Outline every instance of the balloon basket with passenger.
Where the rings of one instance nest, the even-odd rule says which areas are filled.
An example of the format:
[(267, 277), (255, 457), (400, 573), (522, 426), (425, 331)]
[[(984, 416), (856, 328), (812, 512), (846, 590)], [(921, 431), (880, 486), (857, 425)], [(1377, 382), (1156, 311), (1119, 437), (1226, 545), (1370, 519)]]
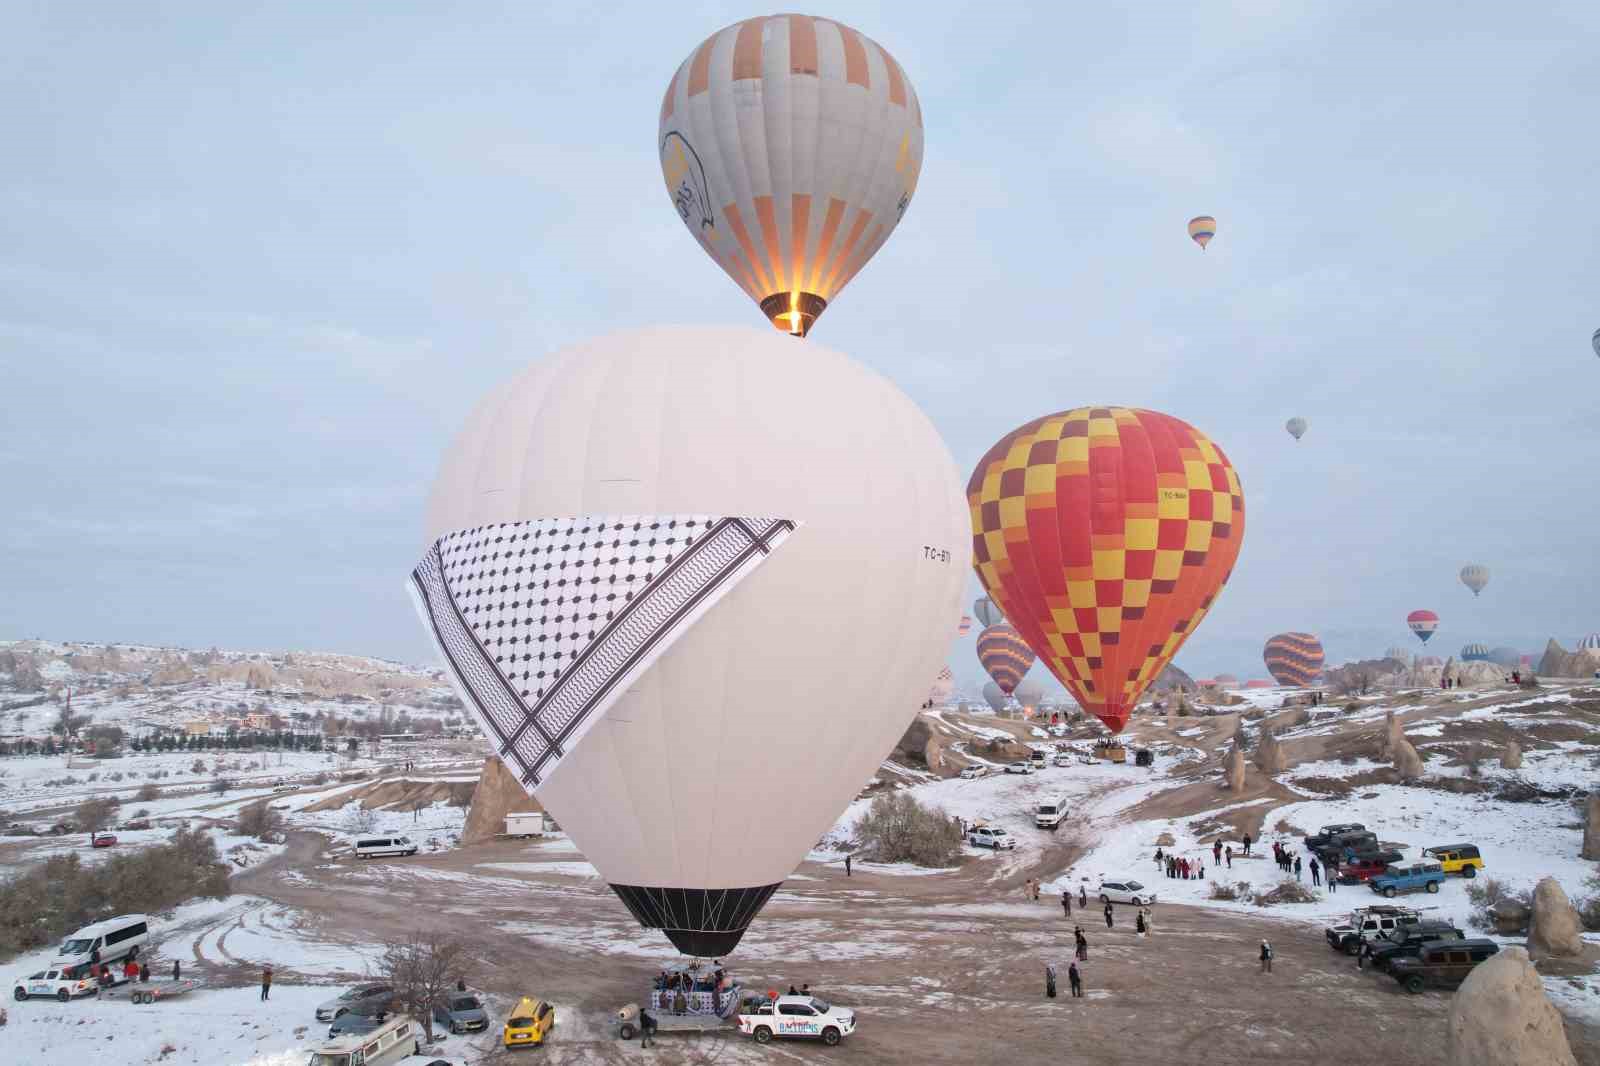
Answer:
[(737, 1026), (736, 1018), (746, 999), (760, 999), (760, 996), (746, 996), (738, 982), (719, 965), (697, 960), (691, 963), (675, 963), (664, 968), (651, 983), (651, 987), (641, 1002), (625, 1004), (615, 1012), (616, 1036), (627, 1041), (639, 1036), (642, 1030), (641, 1014), (648, 1010), (657, 1032), (720, 1030)]

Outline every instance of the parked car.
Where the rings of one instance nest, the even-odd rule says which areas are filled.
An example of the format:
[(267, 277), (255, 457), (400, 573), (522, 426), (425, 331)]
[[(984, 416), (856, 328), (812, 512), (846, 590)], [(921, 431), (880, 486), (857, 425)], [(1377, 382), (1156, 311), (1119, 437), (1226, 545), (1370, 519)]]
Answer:
[(1398, 893), (1425, 890), (1430, 893), (1437, 893), (1445, 878), (1442, 866), (1436, 862), (1423, 862), (1405, 866), (1391, 865), (1384, 873), (1369, 879), (1368, 886), (1371, 890), (1391, 899)]
[(1478, 870), (1485, 867), (1478, 846), (1470, 844), (1454, 844), (1425, 848), (1422, 854), (1439, 862), (1446, 874), (1458, 873), (1465, 878), (1475, 878)]
[(107, 848), (115, 846), (119, 843), (117, 836), (109, 833), (101, 833), (93, 836), (91, 844), (92, 848)]
[(1416, 957), (1426, 943), (1445, 940), (1465, 940), (1465, 934), (1448, 921), (1424, 920), (1412, 924), (1399, 927), (1386, 937), (1367, 942), (1357, 957), (1358, 967), (1369, 964), (1380, 972), (1388, 970), (1393, 960), (1404, 957)]
[(1387, 851), (1359, 855), (1352, 860), (1338, 866), (1340, 883), (1353, 885), (1365, 882), (1385, 872), (1389, 866), (1404, 858), (1399, 852)]
[(1017, 842), (1008, 832), (996, 826), (980, 825), (968, 829), (967, 840), (970, 845), (978, 847), (988, 847), (998, 850), (1011, 850), (1016, 848)]
[(1103, 881), (1099, 886), (1098, 897), (1102, 903), (1123, 903), (1139, 906), (1156, 902), (1156, 892), (1137, 881), (1131, 880)]
[(370, 984), (350, 988), (337, 997), (324, 1002), (316, 1008), (315, 1016), (318, 1021), (331, 1021), (346, 1013), (352, 1012), (371, 1015), (388, 1008), (395, 995), (393, 987), (383, 984)]
[(1453, 987), (1459, 985), (1470, 973), (1473, 968), (1498, 952), (1499, 947), (1494, 941), (1482, 938), (1437, 941), (1423, 945), (1417, 956), (1396, 958), (1390, 963), (1389, 972), (1409, 993), (1417, 994), (1429, 986)]
[(508, 1048), (543, 1043), (555, 1022), (555, 1012), (552, 1005), (536, 998), (526, 996), (521, 998), (506, 1021), (502, 1036), (502, 1045)]
[(1378, 840), (1373, 832), (1362, 830), (1351, 830), (1331, 836), (1313, 851), (1325, 864), (1330, 857), (1342, 863), (1351, 855), (1378, 850)]
[(1337, 823), (1321, 827), (1319, 833), (1307, 835), (1304, 840), (1305, 845), (1308, 850), (1315, 851), (1329, 843), (1331, 839), (1337, 835), (1353, 831), (1363, 831), (1367, 828), (1361, 823)]
[(1356, 909), (1344, 922), (1325, 928), (1325, 934), (1331, 948), (1353, 955), (1357, 954), (1365, 942), (1388, 936), (1401, 926), (1416, 923), (1419, 919), (1417, 912), (1409, 908), (1389, 905), (1378, 905)]
[(1074, 756), (1068, 752), (1060, 751), (1053, 755), (1051, 761), (1054, 766), (1061, 767), (1071, 766)]
[(383, 1021), (383, 1012), (376, 1012), (371, 1015), (353, 1011), (342, 1013), (335, 1017), (329, 1027), (327, 1038), (332, 1042), (340, 1037), (367, 1034), (378, 1028)]
[(1004, 772), (1008, 774), (1018, 774), (1023, 775), (1030, 774), (1032, 770), (1028, 762), (1024, 761), (1018, 761), (1007, 764)]
[(980, 764), (976, 764), (963, 768), (958, 775), (963, 779), (976, 779), (984, 777), (988, 775), (988, 767)]
[(481, 999), (473, 993), (456, 991), (448, 995), (443, 1001), (436, 1004), (433, 1011), (435, 1024), (448, 1028), (452, 1034), (481, 1031), (487, 1028), (488, 1018)]
[(1031, 754), (1029, 760), (1029, 764), (1032, 769), (1036, 771), (1045, 769), (1047, 765), (1047, 755), (1045, 751), (1035, 749)]

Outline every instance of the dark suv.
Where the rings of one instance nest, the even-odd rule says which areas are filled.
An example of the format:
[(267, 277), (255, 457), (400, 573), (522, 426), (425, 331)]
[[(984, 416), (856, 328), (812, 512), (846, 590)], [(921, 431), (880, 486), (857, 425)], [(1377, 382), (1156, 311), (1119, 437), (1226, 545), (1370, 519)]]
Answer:
[(1326, 845), (1334, 836), (1353, 831), (1364, 831), (1366, 827), (1359, 823), (1341, 823), (1323, 826), (1317, 834), (1308, 835), (1303, 839), (1307, 850), (1315, 851)]
[(1313, 850), (1316, 855), (1325, 862), (1331, 857), (1342, 864), (1350, 853), (1364, 853), (1378, 850), (1378, 840), (1375, 833), (1364, 830), (1352, 830), (1331, 836)]
[(1416, 995), (1429, 986), (1456, 987), (1470, 974), (1473, 968), (1498, 952), (1499, 946), (1491, 940), (1480, 938), (1475, 939), (1436, 941), (1422, 945), (1417, 956), (1391, 959), (1388, 971), (1406, 991)]
[(1449, 922), (1430, 919), (1397, 928), (1386, 937), (1366, 942), (1358, 958), (1358, 967), (1369, 965), (1379, 971), (1387, 971), (1394, 959), (1418, 956), (1425, 944), (1438, 941), (1460, 941), (1465, 939), (1465, 934)]

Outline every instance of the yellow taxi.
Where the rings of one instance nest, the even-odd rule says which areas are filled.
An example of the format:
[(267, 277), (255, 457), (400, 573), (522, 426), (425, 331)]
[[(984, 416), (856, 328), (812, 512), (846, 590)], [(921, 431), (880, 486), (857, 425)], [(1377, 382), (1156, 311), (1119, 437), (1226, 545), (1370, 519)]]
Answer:
[(555, 1022), (555, 1012), (552, 1005), (540, 999), (525, 996), (521, 998), (505, 1023), (503, 1035), (503, 1045), (508, 1048), (543, 1043)]

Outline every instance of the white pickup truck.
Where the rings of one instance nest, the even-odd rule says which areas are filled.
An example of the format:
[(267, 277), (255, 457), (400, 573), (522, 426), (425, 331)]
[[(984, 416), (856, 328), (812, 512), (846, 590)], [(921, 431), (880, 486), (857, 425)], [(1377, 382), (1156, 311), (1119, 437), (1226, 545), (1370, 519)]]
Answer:
[(738, 1015), (739, 1032), (755, 1037), (756, 1043), (769, 1044), (774, 1037), (819, 1039), (828, 1046), (834, 1046), (854, 1031), (856, 1020), (854, 1011), (834, 1006), (815, 996), (784, 995), (755, 1006), (752, 1013)]
[[(96, 982), (88, 977), (85, 970), (66, 967), (53, 967), (15, 981), (12, 998), (19, 1001), (35, 997), (54, 998), (63, 1002), (78, 996), (93, 994), (96, 990)], [(79, 976), (68, 977), (67, 973), (84, 974)], [(121, 983), (120, 976), (116, 983)]]

